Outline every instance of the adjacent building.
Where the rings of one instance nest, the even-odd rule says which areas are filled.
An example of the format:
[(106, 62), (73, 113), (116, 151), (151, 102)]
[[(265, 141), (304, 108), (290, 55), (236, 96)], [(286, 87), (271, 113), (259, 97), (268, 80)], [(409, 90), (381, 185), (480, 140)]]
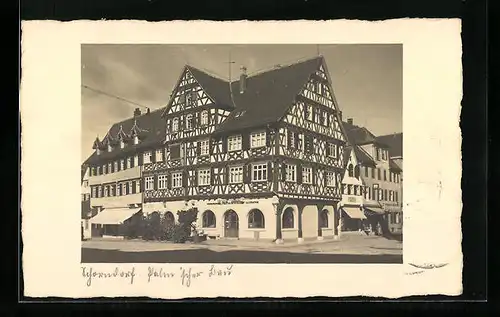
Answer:
[(90, 228), (89, 219), (92, 215), (90, 205), (90, 188), (88, 180), (89, 178), (89, 168), (86, 164), (82, 164), (81, 169), (81, 221), (82, 239), (87, 239), (91, 236), (90, 232)]
[(113, 125), (102, 140), (96, 139), (93, 145), (94, 152), (85, 162), (89, 167), (90, 204), (94, 215), (90, 220), (92, 236), (121, 236), (122, 225), (133, 218), (141, 215), (143, 200), (142, 196), (144, 189), (142, 178), (142, 169), (144, 164), (150, 163), (151, 157), (147, 155), (166, 139), (164, 125), (161, 116), (163, 110), (147, 111), (143, 115), (137, 107), (131, 117)]

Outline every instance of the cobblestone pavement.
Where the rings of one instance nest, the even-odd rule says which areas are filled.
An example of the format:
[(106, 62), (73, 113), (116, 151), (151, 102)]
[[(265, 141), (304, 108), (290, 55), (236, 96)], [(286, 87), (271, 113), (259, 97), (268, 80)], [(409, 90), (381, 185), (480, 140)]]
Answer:
[(144, 252), (161, 251), (194, 250), (199, 249), (217, 252), (221, 252), (241, 250), (250, 251), (260, 251), (298, 253), (319, 254), (343, 254), (386, 255), (402, 255), (402, 244), (400, 241), (387, 239), (383, 237), (351, 234), (353, 235), (343, 235), (339, 240), (327, 239), (319, 241), (315, 240), (298, 243), (295, 241), (288, 241), (283, 244), (279, 245), (269, 241), (227, 240), (226, 239), (206, 241), (198, 244), (177, 244), (166, 242), (156, 242), (136, 240), (112, 240), (96, 239), (82, 242), (82, 248), (86, 249), (109, 250), (113, 250), (125, 252)]

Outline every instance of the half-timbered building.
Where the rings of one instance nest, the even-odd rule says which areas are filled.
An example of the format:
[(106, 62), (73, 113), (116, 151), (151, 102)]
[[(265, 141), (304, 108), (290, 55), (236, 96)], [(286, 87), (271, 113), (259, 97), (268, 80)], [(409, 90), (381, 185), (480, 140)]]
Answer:
[(132, 117), (112, 125), (103, 140), (96, 139), (93, 145), (94, 152), (85, 162), (89, 167), (90, 205), (92, 209), (93, 216), (90, 220), (92, 236), (109, 236), (118, 237), (122, 236), (122, 225), (135, 217), (140, 217), (143, 203), (142, 194), (144, 190), (142, 179), (142, 171), (143, 165), (155, 160), (160, 161), (164, 159), (162, 150), (159, 155), (155, 152), (165, 139), (164, 123), (161, 117), (162, 111), (158, 110), (142, 114), (140, 109), (136, 108)]
[(339, 222), (338, 204), (341, 199), (341, 186), (344, 168), (344, 150), (346, 138), (325, 60), (321, 56), (251, 75), (243, 68), (239, 80), (230, 82), (191, 66), (185, 67), (162, 114), (165, 125), (164, 144), (157, 150), (164, 151), (164, 160), (145, 163), (143, 167), (144, 199), (143, 211), (148, 212), (170, 213), (172, 218), (178, 210), (195, 207), (199, 210), (198, 227), (211, 237), (266, 239), (281, 242), (285, 239), (298, 240), (338, 236)]

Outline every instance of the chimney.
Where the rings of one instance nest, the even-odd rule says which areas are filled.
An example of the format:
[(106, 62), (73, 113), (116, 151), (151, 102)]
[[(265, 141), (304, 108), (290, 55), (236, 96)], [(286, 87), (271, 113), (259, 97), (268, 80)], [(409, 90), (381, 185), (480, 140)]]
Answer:
[(353, 118), (348, 118), (347, 121), (347, 123), (353, 125)]
[(341, 121), (343, 121), (342, 115), (342, 111), (339, 111), (339, 116)]
[(150, 112), (150, 108), (147, 108), (147, 114), (151, 113)]
[(134, 113), (134, 117), (139, 116), (141, 115), (141, 111), (140, 108), (135, 108)]
[(246, 67), (242, 66), (241, 68), (240, 83), (240, 94), (241, 94), (245, 92), (247, 83), (246, 84), (247, 75), (247, 71)]

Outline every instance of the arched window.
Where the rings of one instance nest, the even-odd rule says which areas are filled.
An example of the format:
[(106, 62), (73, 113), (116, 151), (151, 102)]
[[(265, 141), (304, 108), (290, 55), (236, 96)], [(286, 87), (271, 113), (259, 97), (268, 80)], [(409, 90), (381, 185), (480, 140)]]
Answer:
[(291, 207), (287, 207), (289, 208), (286, 208), (283, 214), (283, 228), (287, 229), (288, 228), (294, 228), (294, 219), (293, 210)]
[(251, 228), (264, 228), (265, 226), (265, 222), (263, 213), (258, 209), (254, 209), (249, 212), (248, 219), (248, 227)]
[(328, 228), (328, 211), (324, 209), (324, 210), (321, 211), (319, 217), (319, 227), (322, 228)]
[(205, 228), (215, 228), (216, 226), (216, 218), (214, 213), (210, 210), (206, 210), (203, 214), (202, 219), (202, 227)]
[(348, 169), (348, 175), (349, 177), (353, 177), (354, 172), (353, 171), (353, 165), (351, 164), (349, 164)]
[(164, 224), (167, 226), (176, 224), (175, 223), (175, 218), (171, 211), (166, 211), (164, 215)]
[(360, 175), (360, 167), (358, 166), (357, 165), (354, 169), (354, 177), (358, 179), (359, 179)]
[(193, 116), (192, 114), (188, 114), (186, 117), (186, 129), (188, 129), (189, 130), (193, 128)]
[(202, 125), (208, 125), (209, 123), (208, 112), (209, 111), (205, 110), (201, 112), (201, 116), (200, 123)]
[(179, 127), (179, 120), (178, 118), (174, 118), (172, 124), (172, 130), (173, 132), (177, 132)]

